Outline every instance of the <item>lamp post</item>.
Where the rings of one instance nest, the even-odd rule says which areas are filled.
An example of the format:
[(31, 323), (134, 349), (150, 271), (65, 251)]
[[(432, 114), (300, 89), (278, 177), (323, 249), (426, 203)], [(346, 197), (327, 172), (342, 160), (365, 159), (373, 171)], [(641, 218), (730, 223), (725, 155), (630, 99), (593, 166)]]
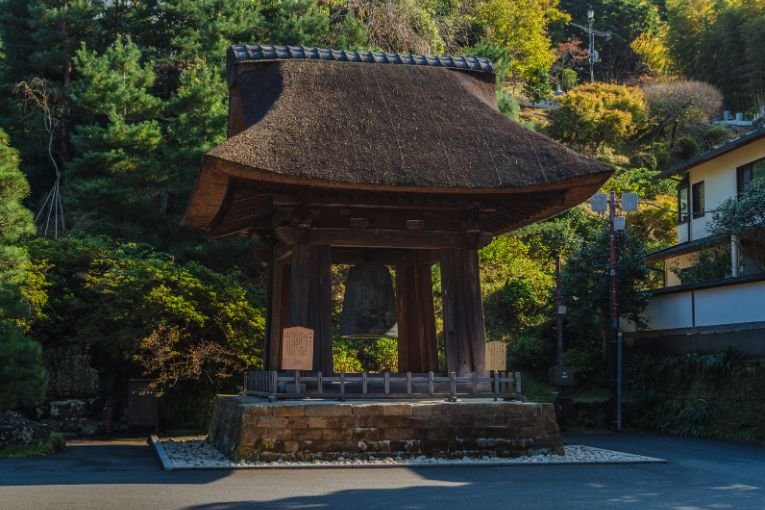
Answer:
[(590, 75), (591, 83), (594, 83), (594, 64), (596, 60), (596, 54), (594, 46), (595, 35), (593, 30), (594, 18), (594, 10), (590, 7), (587, 12), (588, 24), (588, 57), (590, 68)]
[(638, 195), (634, 193), (624, 193), (620, 200), (616, 198), (616, 194), (612, 190), (607, 197), (604, 193), (599, 193), (593, 196), (590, 202), (592, 210), (599, 213), (608, 212), (609, 222), (609, 288), (610, 310), (609, 361), (610, 384), (609, 389), (609, 400), (614, 431), (621, 431), (622, 425), (622, 336), (619, 330), (619, 321), (617, 283), (618, 244), (617, 233), (624, 231), (626, 224), (626, 217), (616, 215), (619, 202), (624, 213), (635, 211), (638, 205)]

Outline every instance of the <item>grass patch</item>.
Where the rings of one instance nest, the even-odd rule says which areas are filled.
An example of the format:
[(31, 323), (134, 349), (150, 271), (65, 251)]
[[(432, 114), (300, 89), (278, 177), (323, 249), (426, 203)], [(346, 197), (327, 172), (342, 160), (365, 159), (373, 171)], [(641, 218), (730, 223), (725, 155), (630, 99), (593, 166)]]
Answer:
[(53, 431), (45, 443), (33, 447), (11, 446), (0, 448), (0, 458), (22, 458), (46, 456), (61, 450), (65, 447), (65, 440), (63, 435)]
[(553, 402), (552, 392), (554, 392), (555, 388), (549, 384), (543, 376), (539, 374), (528, 372), (522, 372), (523, 394), (527, 400), (532, 402), (547, 403)]

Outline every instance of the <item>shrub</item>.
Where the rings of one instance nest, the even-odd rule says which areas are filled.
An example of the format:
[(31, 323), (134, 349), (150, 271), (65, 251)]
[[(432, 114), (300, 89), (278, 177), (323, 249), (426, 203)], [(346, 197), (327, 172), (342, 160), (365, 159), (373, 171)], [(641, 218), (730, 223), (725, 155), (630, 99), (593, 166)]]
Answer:
[(517, 101), (513, 96), (500, 87), (497, 91), (497, 104), (500, 111), (513, 120), (518, 121), (520, 112), (520, 107)]
[(574, 69), (566, 68), (561, 71), (561, 78), (560, 80), (561, 86), (564, 91), (568, 91), (576, 87), (578, 82), (578, 77), (577, 73)]
[(715, 125), (710, 127), (704, 134), (703, 141), (705, 148), (710, 149), (721, 144), (735, 136), (734, 132), (723, 126)]
[(516, 369), (541, 370), (547, 367), (550, 362), (550, 344), (541, 339), (533, 336), (527, 336), (521, 335), (511, 340), (508, 345), (511, 368)]
[(637, 88), (613, 84), (596, 83), (581, 85), (571, 90), (559, 100), (561, 107), (552, 116), (550, 131), (555, 138), (595, 151), (604, 144), (614, 146), (621, 144), (636, 134), (645, 124), (647, 116), (646, 104), (641, 90)]
[(577, 348), (573, 348), (565, 351), (563, 357), (563, 362), (565, 366), (574, 367), (576, 379), (581, 380), (589, 379), (593, 375), (599, 372), (602, 372), (603, 358), (596, 353)]
[(357, 373), (363, 370), (360, 360), (358, 358), (358, 351), (343, 343), (335, 343), (333, 346), (333, 368), (335, 372)]
[(547, 69), (544, 67), (536, 67), (530, 71), (530, 72), (523, 90), (524, 95), (534, 102), (538, 102), (547, 99), (551, 96), (552, 92), (549, 81), (549, 77)]
[(700, 152), (700, 145), (692, 136), (683, 136), (678, 140), (674, 150), (675, 154), (682, 160), (690, 159), (691, 158)]
[(42, 362), (41, 346), (35, 341), (22, 335), (16, 328), (0, 325), (0, 411), (10, 409), (25, 408), (29, 409), (37, 405), (43, 400), (45, 391), (44, 378), (44, 372)]

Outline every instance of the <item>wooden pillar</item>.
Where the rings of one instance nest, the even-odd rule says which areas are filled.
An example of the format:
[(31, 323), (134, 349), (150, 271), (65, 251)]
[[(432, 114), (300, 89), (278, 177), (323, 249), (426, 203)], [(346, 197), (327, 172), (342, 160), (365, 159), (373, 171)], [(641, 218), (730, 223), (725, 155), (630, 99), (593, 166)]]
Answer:
[(477, 371), (482, 373), (485, 369), (485, 340), (484, 317), (480, 288), (480, 280), (477, 249), (444, 249), (440, 251), (441, 259), (441, 270), (444, 326), (444, 338), (448, 371), (454, 371), (460, 374)]
[(396, 265), (396, 291), (397, 303), (399, 372), (425, 372), (438, 370), (437, 350), (432, 288), (432, 280), (430, 264), (422, 261), (416, 252)]
[(329, 246), (314, 246), (299, 242), (293, 246), (289, 302), (289, 326), (303, 326), (314, 330), (314, 370), (320, 370), (325, 374), (331, 374), (333, 370), (332, 361), (331, 287), (331, 250)]
[(272, 264), (272, 274), (270, 278), (272, 282), (270, 297), (270, 306), (269, 315), (270, 319), (268, 332), (269, 346), (267, 350), (266, 365), (267, 370), (280, 370), (282, 331), (286, 325), (289, 303), (289, 299), (291, 268), (289, 264), (283, 261), (274, 260)]

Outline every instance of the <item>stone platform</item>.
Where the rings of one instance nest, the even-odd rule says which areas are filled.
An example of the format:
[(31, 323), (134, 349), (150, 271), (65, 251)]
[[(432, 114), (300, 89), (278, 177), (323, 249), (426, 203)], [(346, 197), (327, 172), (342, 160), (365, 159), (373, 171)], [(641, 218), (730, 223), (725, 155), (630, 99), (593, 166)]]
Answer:
[(562, 455), (564, 450), (552, 405), (475, 399), (457, 402), (447, 402), (442, 400), (416, 401), (362, 401), (342, 402), (326, 400), (268, 401), (254, 397), (238, 396), (218, 396), (209, 435), (211, 443), (232, 460), (272, 460), (281, 458), (298, 460), (331, 459), (351, 454), (388, 455), (392, 454), (403, 455), (434, 454), (451, 456), (488, 455), (515, 457), (542, 450)]

